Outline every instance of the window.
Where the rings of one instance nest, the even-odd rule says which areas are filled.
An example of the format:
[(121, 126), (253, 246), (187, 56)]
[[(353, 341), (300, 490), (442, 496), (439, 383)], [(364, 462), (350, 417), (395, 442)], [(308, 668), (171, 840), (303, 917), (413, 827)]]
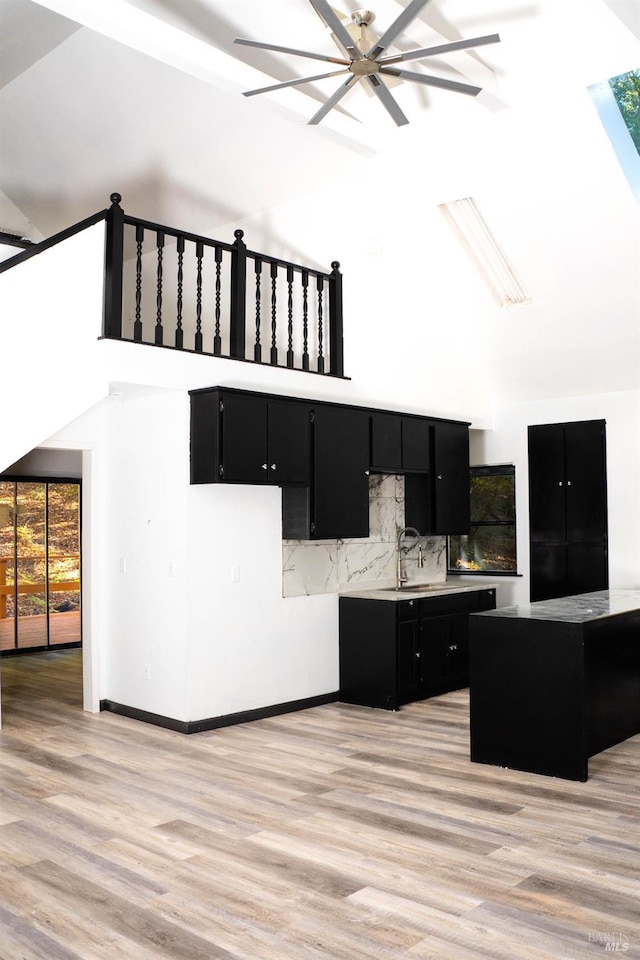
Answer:
[(623, 119), (635, 146), (636, 150), (640, 155), (640, 70), (635, 70), (613, 78), (608, 81)]
[(471, 519), (469, 535), (448, 537), (448, 571), (452, 573), (492, 573), (513, 574), (517, 573), (515, 514), (515, 469), (513, 465), (470, 467), (470, 507)]
[(627, 73), (590, 86), (588, 90), (625, 175), (638, 203), (640, 203), (640, 70), (633, 70)]

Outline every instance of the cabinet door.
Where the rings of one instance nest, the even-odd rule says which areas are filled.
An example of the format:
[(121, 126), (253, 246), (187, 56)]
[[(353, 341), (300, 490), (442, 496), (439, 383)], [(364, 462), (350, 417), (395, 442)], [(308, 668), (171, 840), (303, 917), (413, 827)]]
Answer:
[(218, 467), (218, 444), (219, 408), (220, 399), (216, 391), (193, 392), (190, 402), (190, 482), (194, 484), (217, 482), (220, 478)]
[(222, 479), (227, 482), (254, 483), (267, 483), (267, 402), (265, 398), (240, 394), (222, 394), (223, 408), (221, 412), (221, 455)]
[(311, 532), (315, 539), (335, 539), (367, 537), (369, 533), (369, 497), (368, 474), (369, 448), (369, 416), (366, 411), (340, 407), (327, 406), (315, 408), (313, 424), (314, 482), (312, 491), (313, 505), (313, 528)]
[(411, 702), (422, 697), (422, 655), (420, 629), (420, 624), (417, 619), (397, 622), (397, 695), (399, 704)]
[(268, 402), (267, 462), (268, 466), (268, 481), (272, 483), (309, 483), (310, 446), (310, 409), (304, 404), (273, 401)]
[(417, 418), (402, 418), (402, 466), (405, 471), (430, 471), (430, 425), (428, 421)]
[(564, 432), (561, 424), (530, 426), (528, 431), (529, 449), (529, 501), (531, 542), (565, 542), (566, 536)]
[(457, 614), (450, 617), (450, 625), (448, 648), (448, 678), (452, 686), (463, 686), (468, 684), (469, 668), (469, 614)]
[(433, 425), (434, 435), (433, 449), (434, 453), (434, 514), (431, 534), (465, 534), (469, 532), (470, 514), (469, 471), (469, 446), (468, 427), (463, 424), (438, 423)]
[(567, 545), (567, 562), (566, 585), (567, 595), (571, 595), (607, 589), (608, 585), (608, 573), (607, 552), (605, 543), (572, 543)]
[(531, 548), (530, 585), (530, 600), (534, 602), (569, 595), (567, 584), (567, 550), (566, 545), (556, 544), (542, 544), (532, 543)]
[(565, 449), (566, 532), (567, 541), (596, 541), (604, 539), (606, 524), (606, 480), (604, 425), (603, 421), (587, 421), (568, 424), (564, 427)]
[(424, 618), (420, 620), (421, 638), (422, 681), (423, 688), (427, 690), (433, 686), (440, 686), (447, 681), (448, 676), (449, 616), (439, 616), (438, 617)]
[(401, 469), (402, 461), (402, 420), (400, 416), (382, 413), (373, 413), (371, 417), (371, 469), (392, 472)]

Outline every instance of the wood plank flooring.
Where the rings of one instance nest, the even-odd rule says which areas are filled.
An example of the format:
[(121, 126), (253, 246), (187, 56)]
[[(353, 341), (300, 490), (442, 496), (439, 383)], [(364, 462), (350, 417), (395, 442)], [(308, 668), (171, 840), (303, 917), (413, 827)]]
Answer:
[(580, 960), (614, 953), (640, 958), (640, 736), (591, 759), (589, 782), (581, 784), (472, 764), (468, 761), (468, 693), (463, 690), (388, 713), (338, 703), (189, 737), (107, 713), (92, 715), (81, 711), (81, 652), (73, 649), (1, 662), (3, 727), (0, 736), (0, 960), (275, 960)]

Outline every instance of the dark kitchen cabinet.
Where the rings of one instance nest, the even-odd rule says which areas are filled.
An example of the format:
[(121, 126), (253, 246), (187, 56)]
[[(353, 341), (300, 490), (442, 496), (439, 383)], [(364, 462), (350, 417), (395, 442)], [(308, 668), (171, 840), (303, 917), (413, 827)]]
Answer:
[(361, 409), (318, 404), (313, 410), (311, 426), (313, 461), (312, 482), (307, 490), (283, 489), (283, 536), (288, 539), (328, 539), (361, 538), (369, 536), (369, 422), (367, 412)]
[(605, 428), (605, 421), (583, 421), (570, 423), (529, 426), (529, 492), (531, 576), (530, 591), (531, 600), (535, 601), (604, 589), (608, 587)]
[(191, 479), (193, 483), (214, 482), (261, 484), (309, 483), (310, 469), (310, 410), (304, 403), (268, 398), (261, 395), (214, 390), (210, 391), (193, 391), (191, 398)]
[(469, 444), (468, 425), (461, 423), (436, 422), (431, 424), (431, 472), (426, 476), (409, 472), (405, 477), (405, 521), (407, 525), (413, 526), (426, 535), (464, 534), (469, 532), (470, 514), (469, 475)]
[(409, 471), (427, 472), (430, 468), (430, 429), (428, 420), (417, 417), (407, 417), (397, 414), (380, 412), (371, 414), (371, 451), (370, 464), (372, 470), (393, 473)]
[(280, 485), (282, 489), (283, 535), (286, 539), (323, 539), (366, 538), (369, 534), (369, 471), (397, 472), (405, 475), (405, 523), (426, 535), (464, 532), (468, 527), (469, 503), (468, 474), (468, 425), (341, 404), (282, 397), (222, 387), (191, 390), (191, 482), (195, 484), (212, 482)]
[(433, 464), (434, 482), (433, 521), (431, 534), (468, 534), (470, 521), (469, 470), (469, 437), (467, 424), (454, 423), (435, 423), (433, 427)]
[(495, 589), (485, 589), (441, 596), (393, 602), (344, 596), (340, 598), (340, 699), (345, 702), (396, 710), (403, 704), (466, 686), (468, 682), (468, 647), (469, 613), (495, 608)]

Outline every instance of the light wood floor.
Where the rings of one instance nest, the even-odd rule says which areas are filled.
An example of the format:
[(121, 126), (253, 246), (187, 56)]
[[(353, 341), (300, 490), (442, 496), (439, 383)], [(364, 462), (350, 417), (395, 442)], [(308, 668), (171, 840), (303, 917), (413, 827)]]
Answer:
[[(462, 691), (410, 706), (395, 714), (338, 704), (188, 737), (108, 713), (92, 715), (80, 711), (80, 651), (62, 651), (2, 661), (3, 728), (0, 734), (0, 957), (4, 960), (351, 960), (544, 960), (600, 957), (612, 952), (640, 958), (640, 736), (591, 759), (589, 782), (579, 784), (468, 763), (468, 695)], [(617, 950), (605, 949), (606, 938), (621, 940)]]

